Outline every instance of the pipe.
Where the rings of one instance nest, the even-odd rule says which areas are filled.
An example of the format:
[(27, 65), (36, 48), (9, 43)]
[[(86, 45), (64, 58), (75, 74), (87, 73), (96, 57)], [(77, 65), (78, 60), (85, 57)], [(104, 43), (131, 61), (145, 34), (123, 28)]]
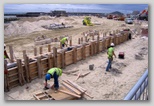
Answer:
[[(135, 85), (129, 92), (125, 98), (123, 99), (126, 100), (131, 100), (136, 93), (139, 89), (140, 87), (148, 76), (148, 68), (145, 72)], [(148, 84), (147, 82), (147, 84), (146, 87)], [(144, 89), (145, 89), (145, 88), (144, 87)]]

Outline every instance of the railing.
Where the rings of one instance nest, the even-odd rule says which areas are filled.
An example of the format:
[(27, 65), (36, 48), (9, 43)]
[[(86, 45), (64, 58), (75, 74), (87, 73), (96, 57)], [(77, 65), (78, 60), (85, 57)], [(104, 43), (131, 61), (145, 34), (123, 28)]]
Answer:
[(130, 91), (124, 99), (125, 100), (148, 100), (148, 68), (145, 72), (135, 85)]

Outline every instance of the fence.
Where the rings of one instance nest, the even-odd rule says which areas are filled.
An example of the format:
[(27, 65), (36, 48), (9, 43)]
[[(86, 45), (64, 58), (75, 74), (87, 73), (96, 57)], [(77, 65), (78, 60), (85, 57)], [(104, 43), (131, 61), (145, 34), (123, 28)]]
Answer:
[(130, 91), (124, 99), (125, 100), (148, 100), (148, 68), (145, 72), (135, 85)]

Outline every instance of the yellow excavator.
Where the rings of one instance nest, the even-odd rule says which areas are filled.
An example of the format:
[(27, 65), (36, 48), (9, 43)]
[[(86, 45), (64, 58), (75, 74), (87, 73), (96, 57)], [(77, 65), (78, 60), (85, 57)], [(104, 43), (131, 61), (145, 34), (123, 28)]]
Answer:
[(89, 17), (85, 17), (83, 21), (82, 20), (83, 24), (83, 25), (88, 26), (93, 26), (93, 24), (91, 22), (91, 18)]

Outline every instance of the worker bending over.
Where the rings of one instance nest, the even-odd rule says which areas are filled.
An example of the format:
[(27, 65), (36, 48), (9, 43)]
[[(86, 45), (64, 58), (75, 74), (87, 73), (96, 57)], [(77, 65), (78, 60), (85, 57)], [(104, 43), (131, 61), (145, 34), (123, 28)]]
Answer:
[(114, 52), (114, 48), (112, 47), (114, 47), (114, 43), (111, 43), (111, 44), (107, 51), (108, 59), (108, 64), (106, 68), (106, 70), (108, 73), (110, 68), (111, 70), (111, 67), (113, 59), (113, 55), (114, 55), (116, 59), (116, 56)]
[(65, 45), (66, 47), (68, 42), (68, 37), (65, 37), (60, 40), (62, 47), (63, 49)]
[(48, 71), (45, 77), (45, 85), (44, 89), (47, 90), (45, 89), (50, 89), (46, 86), (48, 85), (47, 82), (49, 80), (52, 78), (54, 78), (54, 84), (50, 87), (53, 88), (56, 90), (60, 89), (59, 88), (59, 84), (58, 77), (62, 75), (62, 70), (59, 68), (55, 68), (57, 67), (53, 68), (52, 68), (49, 70)]

